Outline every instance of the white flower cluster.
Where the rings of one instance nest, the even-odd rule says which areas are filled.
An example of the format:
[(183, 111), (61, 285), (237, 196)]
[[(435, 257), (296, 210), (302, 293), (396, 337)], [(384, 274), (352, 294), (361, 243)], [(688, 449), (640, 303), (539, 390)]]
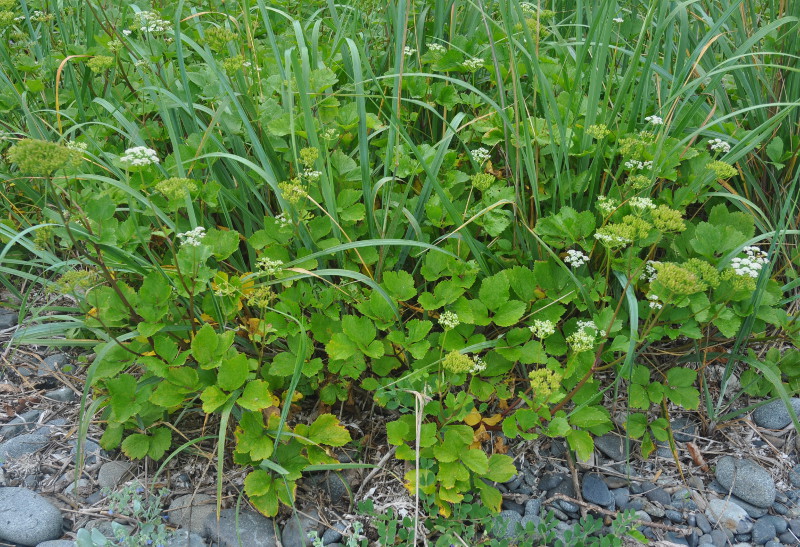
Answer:
[(614, 22), (620, 24), (624, 22), (624, 19), (621, 17), (616, 17), (612, 19), (613, 21)]
[(530, 330), (534, 338), (544, 339), (555, 333), (556, 327), (555, 322), (548, 320), (534, 320), (533, 325), (529, 327)]
[(613, 243), (625, 244), (629, 244), (633, 241), (625, 237), (599, 232), (594, 233), (594, 238), (602, 243), (615, 244)]
[(137, 146), (126, 150), (124, 155), (120, 157), (120, 162), (134, 166), (144, 166), (152, 164), (156, 164), (160, 161), (155, 150), (141, 146)]
[(166, 20), (161, 19), (157, 13), (152, 11), (143, 11), (136, 14), (137, 25), (142, 32), (168, 32), (172, 30), (172, 23)]
[(656, 261), (648, 260), (645, 266), (644, 270), (640, 276), (640, 280), (645, 280), (649, 283), (652, 283), (657, 277), (657, 271), (655, 267), (656, 264), (660, 263)]
[(408, 57), (410, 57), (417, 53), (417, 50), (408, 46), (404, 46), (404, 55)]
[(443, 45), (436, 43), (430, 43), (430, 42), (426, 44), (429, 50), (434, 52), (437, 53), (442, 54), (446, 52), (447, 50)]
[(711, 151), (719, 151), (723, 153), (728, 153), (731, 149), (731, 145), (727, 142), (718, 138), (708, 140), (708, 145), (709, 143)]
[(275, 217), (275, 219), (281, 227), (285, 227), (291, 225), (292, 223), (291, 219), (289, 219), (285, 213), (281, 213)]
[(567, 250), (567, 256), (563, 261), (568, 264), (573, 268), (577, 268), (581, 266), (585, 263), (589, 261), (589, 257), (584, 253), (582, 251), (570, 249), (571, 250)]
[(126, 37), (131, 35), (132, 33), (133, 32), (129, 29), (123, 29), (122, 32), (123, 35), (126, 36)]
[(652, 309), (662, 309), (663, 305), (660, 301), (659, 295), (651, 294), (646, 297), (648, 298), (649, 303), (649, 307)]
[(181, 241), (182, 245), (194, 246), (195, 247), (201, 244), (202, 240), (205, 236), (205, 227), (199, 226), (192, 230), (182, 233), (177, 234), (177, 236)]
[(649, 197), (633, 197), (629, 200), (629, 204), (636, 209), (655, 209), (656, 207), (655, 203)]
[(636, 169), (641, 170), (648, 169), (652, 169), (653, 163), (652, 161), (644, 161), (644, 162), (636, 160), (627, 160), (624, 164), (625, 168), (633, 170)]
[(310, 181), (318, 181), (322, 174), (321, 171), (314, 170), (306, 168), (302, 173), (302, 177)]
[(477, 356), (473, 358), (474, 364), (470, 370), (470, 374), (478, 374), (486, 369), (486, 364), (484, 360)]
[(646, 116), (645, 121), (653, 125), (663, 125), (663, 119), (659, 116), (656, 115)]
[(537, 7), (533, 3), (529, 2), (522, 2), (520, 5), (524, 15), (528, 16), (537, 15)]
[(282, 260), (275, 259), (271, 259), (267, 257), (262, 257), (257, 260), (257, 267), (268, 275), (275, 275), (279, 271), (284, 263)]
[(754, 278), (758, 277), (763, 266), (768, 264), (767, 254), (757, 247), (753, 246), (747, 246), (743, 250), (747, 257), (737, 257), (732, 259), (731, 266), (738, 275), (747, 276)]
[(470, 152), (471, 158), (476, 162), (482, 165), (484, 163), (490, 158), (490, 152), (485, 148), (482, 147), (477, 149)]
[(449, 311), (445, 311), (439, 315), (439, 322), (442, 327), (446, 330), (452, 330), (460, 324), (460, 321), (457, 314), (453, 312)]
[[(591, 350), (594, 345), (597, 329), (595, 323), (592, 321), (578, 321), (578, 330), (577, 330), (567, 338), (567, 342), (576, 353), (578, 353)], [(586, 332), (594, 329), (595, 333), (588, 332)]]
[(597, 199), (596, 207), (605, 215), (609, 215), (615, 211), (619, 204), (618, 200), (603, 195), (599, 195)]
[(462, 63), (463, 67), (470, 71), (474, 71), (482, 67), (484, 62), (483, 59), (477, 58), (469, 58)]

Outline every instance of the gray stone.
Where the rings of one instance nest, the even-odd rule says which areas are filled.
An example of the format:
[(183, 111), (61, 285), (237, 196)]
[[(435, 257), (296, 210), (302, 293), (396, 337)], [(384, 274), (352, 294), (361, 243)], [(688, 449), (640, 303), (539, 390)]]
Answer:
[(89, 480), (82, 478), (77, 481), (77, 487), (75, 481), (70, 482), (68, 486), (64, 490), (64, 494), (69, 495), (73, 494), (77, 489), (77, 494), (80, 496), (85, 496), (91, 493), (92, 488), (91, 483)]
[(683, 522), (684, 518), (680, 512), (673, 510), (665, 510), (665, 517), (674, 523), (679, 523)]
[(712, 538), (712, 542), (715, 547), (725, 547), (728, 543), (728, 536), (723, 531), (719, 530), (713, 530), (710, 534)]
[(725, 456), (717, 462), (715, 473), (716, 480), (725, 488), (730, 490), (734, 495), (747, 502), (758, 507), (769, 507), (774, 503), (776, 495), (776, 489), (774, 481), (767, 471), (753, 461), (746, 459), (740, 459), (729, 456)]
[(688, 547), (689, 545), (688, 539), (681, 535), (671, 531), (666, 534), (666, 539), (670, 542), (677, 545), (683, 545)]
[(755, 524), (749, 519), (747, 520), (743, 520), (738, 522), (735, 532), (738, 535), (743, 535), (750, 534)]
[(517, 525), (522, 525), (522, 516), (515, 511), (503, 510), (494, 518), (494, 522), (491, 530), (490, 535), (496, 539), (512, 539), (516, 537), (517, 533)]
[(333, 543), (339, 542), (343, 537), (344, 532), (346, 531), (348, 527), (347, 523), (339, 521), (334, 523), (332, 527), (326, 529), (322, 536), (323, 545), (329, 545)]
[(698, 528), (705, 534), (710, 534), (712, 529), (711, 525), (703, 513), (699, 513), (695, 515)]
[(537, 498), (538, 499), (530, 499), (525, 503), (524, 516), (528, 517), (531, 516), (540, 516), (542, 503), (542, 500)]
[(737, 530), (740, 522), (751, 520), (744, 509), (730, 501), (718, 499), (713, 499), (709, 501), (706, 511), (706, 515), (709, 519), (711, 523), (727, 529), (731, 531)]
[(697, 425), (688, 418), (682, 417), (671, 421), (671, 426), (673, 434), (675, 440), (681, 442), (690, 442), (697, 436)]
[(0, 435), (7, 440), (21, 433), (29, 433), (34, 431), (37, 427), (37, 422), (42, 413), (40, 410), (30, 410), (18, 415), (0, 428)]
[(657, 518), (663, 518), (665, 515), (665, 511), (661, 508), (648, 501), (644, 501), (644, 505), (643, 507), (644, 511), (651, 515), (652, 517)]
[(4, 460), (19, 458), (26, 455), (33, 454), (44, 448), (49, 442), (49, 437), (38, 432), (19, 435), (0, 443), (0, 459)]
[(539, 481), (538, 488), (543, 491), (548, 491), (554, 488), (559, 485), (562, 481), (566, 479), (566, 475), (562, 474), (549, 474), (549, 473), (542, 476), (541, 480)]
[(767, 521), (771, 523), (775, 530), (777, 535), (784, 533), (788, 528), (788, 523), (785, 519), (778, 516), (771, 515), (767, 515), (758, 520), (763, 521)]
[(60, 511), (42, 496), (28, 489), (16, 487), (2, 487), (0, 491), (0, 539), (27, 546), (34, 546), (45, 541), (61, 538), (63, 519)]
[(657, 502), (663, 506), (670, 505), (671, 499), (671, 495), (661, 488), (653, 488), (653, 489), (646, 491), (645, 495), (648, 500), (652, 502)]
[(318, 531), (321, 525), (318, 511), (313, 509), (304, 514), (298, 513), (290, 517), (284, 524), (281, 535), (281, 539), (284, 547), (306, 547), (312, 545), (312, 541), (308, 538), (308, 533), (314, 531)]
[(787, 506), (785, 505), (777, 502), (772, 505), (773, 512), (774, 511), (780, 515), (787, 515), (789, 514), (789, 510)]
[(754, 525), (751, 532), (752, 540), (756, 545), (762, 545), (776, 537), (776, 530), (774, 525), (770, 519), (759, 519)]
[(18, 313), (13, 311), (2, 310), (0, 313), (0, 330), (8, 329), (17, 325), (18, 323)]
[[(97, 463), (102, 451), (102, 449), (99, 444), (87, 438), (82, 444), (81, 451), (82, 449), (83, 454), (84, 464), (93, 465)], [(72, 439), (68, 443), (71, 447), (70, 454), (75, 462), (77, 463), (77, 440)]]
[(583, 482), (581, 490), (585, 500), (589, 502), (604, 507), (612, 506), (615, 502), (614, 497), (609, 490), (605, 483), (599, 475), (593, 473), (589, 473), (583, 476)]
[(130, 463), (121, 461), (111, 461), (103, 464), (100, 468), (98, 474), (98, 485), (102, 488), (107, 488), (114, 489), (122, 480), (132, 467)]
[(779, 539), (784, 545), (795, 545), (797, 542), (797, 538), (792, 532), (788, 531), (780, 534)]
[(174, 531), (171, 535), (166, 544), (165, 547), (206, 547), (206, 542), (201, 536), (196, 533), (183, 529), (179, 529)]
[(709, 534), (705, 534), (699, 537), (699, 546), (702, 547), (710, 545), (713, 545), (713, 539), (711, 535)]
[(76, 398), (76, 394), (68, 387), (65, 386), (45, 393), (45, 397), (59, 402), (68, 403), (73, 402)]
[(38, 364), (37, 371), (37, 375), (41, 377), (52, 375), (55, 372), (60, 372), (65, 366), (70, 365), (70, 360), (69, 356), (63, 353), (58, 353), (45, 358)]
[[(562, 494), (571, 498), (575, 498), (575, 492), (573, 484), (571, 480), (563, 480), (555, 487), (547, 491), (548, 497), (558, 494)], [(557, 500), (554, 505), (569, 513), (576, 513), (580, 508), (575, 504), (571, 502), (563, 500)]]
[[(791, 423), (791, 418), (785, 404), (781, 399), (777, 399), (758, 408), (753, 412), (752, 416), (755, 423), (762, 428), (773, 429), (782, 429)], [(800, 398), (790, 398), (791, 405), (796, 413), (800, 414)]]
[(215, 514), (216, 510), (216, 498), (205, 494), (187, 494), (176, 498), (170, 503), (168, 511), (170, 523), (198, 534), (202, 534), (204, 530), (205, 521), (209, 515)]
[(204, 529), (206, 537), (217, 543), (219, 547), (277, 547), (279, 538), (277, 530), (272, 520), (252, 511), (229, 509), (221, 510), (219, 522), (216, 518), (216, 512), (209, 515), (206, 520)]
[(331, 503), (336, 504), (342, 502), (349, 503), (351, 488), (345, 474), (341, 473), (330, 472), (311, 475), (308, 479), (310, 485), (316, 489), (320, 489), (329, 496)]
[(37, 547), (75, 547), (76, 545), (75, 541), (69, 540), (50, 540), (38, 544)]
[(800, 519), (793, 519), (788, 522), (788, 527), (791, 532), (799, 537), (800, 537)]
[(617, 435), (610, 433), (595, 438), (595, 447), (608, 457), (615, 461), (625, 461), (625, 452), (624, 439)]
[(744, 509), (748, 514), (751, 518), (756, 519), (763, 517), (767, 512), (768, 508), (757, 507), (735, 496), (730, 496), (730, 501), (738, 505)]
[(623, 510), (627, 508), (630, 497), (630, 492), (628, 488), (619, 488), (611, 491), (615, 499), (615, 507), (621, 510)]
[(91, 520), (86, 523), (85, 529), (91, 531), (95, 529), (104, 536), (111, 539), (115, 538), (118, 530), (122, 530), (125, 535), (130, 535), (134, 530), (133, 526), (120, 524), (121, 523), (100, 519), (94, 519), (96, 520)]
[(36, 433), (49, 436), (64, 430), (68, 423), (68, 421), (64, 418), (57, 418), (46, 423), (40, 426), (34, 433)]
[(782, 547), (782, 544), (778, 541), (770, 541), (765, 544), (765, 547)]
[(502, 509), (513, 510), (524, 516), (525, 512), (524, 506), (509, 499), (504, 499), (502, 502)]

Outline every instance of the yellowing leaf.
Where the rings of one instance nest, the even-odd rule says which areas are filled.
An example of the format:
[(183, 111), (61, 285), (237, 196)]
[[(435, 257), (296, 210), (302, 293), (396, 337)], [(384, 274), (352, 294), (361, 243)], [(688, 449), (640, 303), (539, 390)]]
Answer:
[(473, 408), (467, 416), (463, 420), (467, 425), (474, 426), (480, 422), (482, 418), (481, 414), (477, 409)]
[(308, 438), (318, 444), (322, 444), (332, 446), (343, 446), (351, 441), (351, 436), (345, 427), (341, 425), (336, 417), (331, 414), (322, 414), (310, 425), (308, 433)]

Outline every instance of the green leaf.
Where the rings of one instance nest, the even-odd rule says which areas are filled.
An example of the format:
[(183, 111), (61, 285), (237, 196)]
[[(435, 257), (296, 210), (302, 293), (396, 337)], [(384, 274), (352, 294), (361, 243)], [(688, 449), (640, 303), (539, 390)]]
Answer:
[(143, 434), (131, 434), (122, 443), (121, 448), (127, 457), (134, 459), (140, 459), (147, 455), (150, 444), (150, 437)]
[(244, 481), (245, 493), (249, 496), (263, 496), (272, 490), (273, 482), (272, 476), (266, 471), (261, 469), (257, 469), (248, 474)]
[(784, 145), (783, 140), (779, 136), (775, 135), (770, 140), (769, 144), (765, 147), (767, 155), (773, 163), (780, 163), (783, 157)]
[(487, 479), (494, 482), (506, 482), (516, 475), (517, 471), (512, 458), (506, 455), (498, 454), (494, 454), (489, 458), (488, 465), (488, 471), (483, 476)]
[(369, 318), (347, 315), (342, 318), (342, 329), (349, 339), (363, 347), (367, 346), (375, 339), (376, 331), (374, 324)]
[(516, 324), (520, 319), (524, 313), (527, 306), (524, 302), (514, 300), (510, 300), (500, 305), (492, 319), (497, 326), (504, 327), (508, 327)]
[(489, 461), (487, 456), (483, 450), (479, 449), (471, 449), (462, 453), (461, 460), (466, 466), (474, 472), (480, 475), (487, 473)]
[(228, 391), (232, 391), (239, 388), (246, 380), (250, 372), (249, 360), (245, 354), (239, 353), (233, 357), (223, 360), (220, 367), (217, 379), (217, 385), (222, 389)]
[(728, 338), (735, 337), (740, 328), (743, 319), (737, 315), (730, 309), (727, 308), (722, 310), (718, 316), (712, 322), (720, 331), (722, 335)]
[(112, 411), (113, 420), (120, 422), (125, 421), (139, 411), (140, 405), (136, 403), (136, 396), (137, 380), (131, 375), (127, 374), (123, 374), (115, 378), (106, 381), (106, 386), (109, 392), (109, 400)]
[(695, 383), (697, 376), (697, 371), (692, 369), (679, 367), (674, 367), (667, 372), (667, 382), (670, 386), (677, 387), (687, 387), (691, 386)]
[(205, 324), (202, 328), (198, 330), (191, 344), (192, 355), (201, 366), (211, 363), (215, 358), (216, 352), (219, 342), (219, 338), (213, 327), (209, 324)]
[(573, 245), (592, 234), (595, 228), (594, 214), (590, 211), (584, 211), (580, 213), (570, 207), (564, 207), (556, 214), (541, 218), (537, 221), (535, 229), (544, 242), (559, 249)]
[(209, 414), (216, 410), (226, 403), (230, 396), (219, 389), (215, 384), (204, 389), (200, 397), (203, 402), (202, 409), (204, 413)]
[(242, 394), (237, 401), (238, 405), (250, 411), (258, 411), (273, 406), (273, 397), (269, 389), (269, 384), (263, 380), (257, 379), (247, 383)]
[(406, 271), (389, 272), (384, 272), (382, 284), (390, 296), (400, 301), (404, 301), (409, 300), (416, 296), (417, 292), (415, 286), (413, 276)]
[(208, 231), (203, 239), (203, 244), (209, 247), (212, 253), (217, 260), (225, 260), (238, 249), (239, 243), (239, 234), (234, 230), (223, 230), (213, 229)]
[(389, 443), (396, 446), (401, 444), (407, 440), (411, 440), (413, 436), (410, 431), (408, 424), (402, 420), (395, 420), (386, 424), (387, 434), (387, 439)]
[(636, 413), (634, 414), (630, 414), (625, 425), (628, 435), (632, 438), (639, 438), (646, 433), (648, 422), (645, 414)]
[(605, 408), (597, 406), (588, 406), (575, 411), (569, 417), (569, 421), (571, 425), (586, 429), (593, 427), (610, 423), (610, 416), (608, 412)]
[(474, 481), (475, 487), (479, 490), (481, 502), (494, 513), (500, 512), (503, 500), (502, 495), (499, 490), (485, 483), (482, 480), (478, 479)]
[(485, 278), (482, 283), (479, 292), (479, 297), (481, 301), (489, 310), (493, 311), (499, 308), (508, 301), (510, 285), (505, 273), (501, 272), (492, 276)]
[(551, 437), (561, 437), (566, 435), (571, 429), (566, 417), (558, 416), (553, 418), (548, 425), (547, 435)]
[(331, 414), (321, 414), (311, 425), (308, 432), (308, 438), (318, 444), (333, 446), (343, 446), (352, 440), (350, 434), (346, 428), (340, 424), (338, 418)]
[(166, 408), (170, 408), (178, 406), (184, 402), (185, 396), (185, 390), (168, 381), (164, 381), (159, 383), (159, 384), (150, 396), (149, 401), (154, 404)]
[(572, 450), (574, 450), (578, 458), (583, 461), (587, 461), (591, 456), (594, 449), (594, 442), (590, 435), (587, 431), (579, 430), (572, 430), (565, 436)]
[(349, 337), (342, 333), (336, 333), (331, 338), (330, 342), (326, 346), (326, 350), (329, 356), (333, 360), (346, 360), (355, 355), (358, 351), (358, 347), (351, 341)]
[(150, 437), (148, 454), (153, 460), (157, 460), (161, 459), (170, 446), (172, 441), (172, 433), (170, 429), (166, 427), (161, 427), (151, 430), (152, 436)]
[(629, 387), (629, 403), (632, 408), (644, 410), (648, 409), (651, 403), (646, 389), (642, 385), (636, 384), (631, 384)]

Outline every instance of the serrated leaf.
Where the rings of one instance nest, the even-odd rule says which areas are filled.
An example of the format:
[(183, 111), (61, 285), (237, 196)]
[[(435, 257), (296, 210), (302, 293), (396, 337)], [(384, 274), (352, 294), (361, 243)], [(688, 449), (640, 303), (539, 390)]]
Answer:
[(497, 326), (504, 327), (508, 327), (516, 324), (523, 315), (527, 306), (524, 302), (513, 300), (500, 304), (493, 317), (492, 320)]
[(333, 446), (343, 446), (352, 440), (349, 432), (345, 427), (340, 424), (338, 418), (331, 414), (322, 414), (309, 426), (308, 438), (318, 444)]
[(155, 429), (151, 430), (152, 436), (150, 437), (148, 454), (153, 460), (157, 460), (161, 459), (170, 446), (172, 441), (172, 433), (170, 429), (166, 427), (160, 427)]
[(548, 425), (547, 434), (552, 437), (561, 437), (566, 435), (571, 429), (569, 424), (566, 418), (562, 416), (558, 416), (553, 418)]
[(482, 303), (490, 310), (494, 311), (507, 302), (509, 298), (510, 283), (504, 273), (501, 272), (492, 276), (485, 278), (481, 284), (479, 292), (479, 297)]
[(231, 391), (238, 389), (246, 380), (250, 372), (250, 368), (247, 356), (240, 353), (233, 357), (223, 360), (220, 367), (217, 379), (217, 384), (222, 390)]
[(383, 274), (382, 284), (386, 289), (390, 296), (400, 301), (404, 301), (412, 299), (417, 293), (413, 277), (410, 273), (403, 271), (388, 271)]
[(259, 411), (272, 406), (276, 406), (274, 397), (270, 391), (268, 383), (260, 379), (256, 379), (247, 383), (242, 394), (237, 401), (238, 405), (250, 411)]
[(173, 384), (170, 382), (164, 381), (159, 383), (159, 384), (149, 397), (149, 401), (154, 404), (166, 408), (171, 408), (182, 404), (185, 398), (185, 390), (184, 390)]
[(399, 445), (413, 437), (410, 433), (408, 425), (402, 419), (386, 423), (387, 435), (387, 441), (391, 444), (396, 446)]
[(499, 490), (485, 483), (481, 480), (477, 480), (473, 482), (479, 491), (481, 500), (484, 506), (490, 509), (494, 513), (500, 512), (503, 500), (502, 495)]
[(625, 427), (628, 434), (631, 438), (639, 438), (645, 434), (648, 424), (646, 415), (638, 413), (630, 414), (626, 422)]
[(266, 471), (261, 469), (257, 469), (248, 474), (244, 481), (245, 493), (249, 496), (263, 496), (272, 490), (273, 484), (273, 477)]
[(351, 341), (349, 337), (342, 333), (337, 333), (332, 336), (330, 341), (326, 346), (326, 350), (329, 356), (333, 360), (346, 360), (350, 358), (358, 352), (358, 348), (355, 343)]
[(461, 454), (461, 461), (471, 470), (480, 475), (484, 475), (488, 470), (489, 461), (487, 456), (483, 450), (479, 449), (471, 449)]
[(494, 482), (506, 482), (516, 475), (517, 471), (512, 458), (506, 455), (498, 454), (494, 454), (489, 458), (488, 465), (488, 471), (483, 476), (487, 479)]
[(604, 408), (596, 406), (591, 406), (587, 407), (584, 407), (572, 413), (569, 418), (569, 421), (571, 425), (586, 429), (600, 425), (606, 424), (610, 422), (610, 416), (607, 410)]
[(219, 342), (218, 335), (210, 324), (205, 324), (197, 332), (191, 343), (192, 356), (196, 359), (198, 363), (202, 366), (209, 363), (214, 359)]
[(693, 385), (697, 377), (697, 371), (692, 369), (680, 367), (674, 367), (667, 372), (667, 382), (670, 386), (677, 387), (688, 387)]
[(137, 380), (131, 375), (127, 374), (123, 374), (115, 378), (106, 381), (106, 386), (109, 392), (109, 399), (113, 417), (115, 421), (124, 422), (138, 411), (140, 406), (136, 402), (136, 396)]
[(150, 439), (147, 435), (141, 434), (131, 434), (122, 443), (121, 448), (127, 457), (134, 459), (140, 459), (147, 455), (150, 444)]
[(211, 385), (204, 389), (200, 396), (202, 403), (203, 401), (202, 409), (204, 413), (209, 414), (216, 410), (226, 403), (230, 395), (225, 393), (215, 385)]

